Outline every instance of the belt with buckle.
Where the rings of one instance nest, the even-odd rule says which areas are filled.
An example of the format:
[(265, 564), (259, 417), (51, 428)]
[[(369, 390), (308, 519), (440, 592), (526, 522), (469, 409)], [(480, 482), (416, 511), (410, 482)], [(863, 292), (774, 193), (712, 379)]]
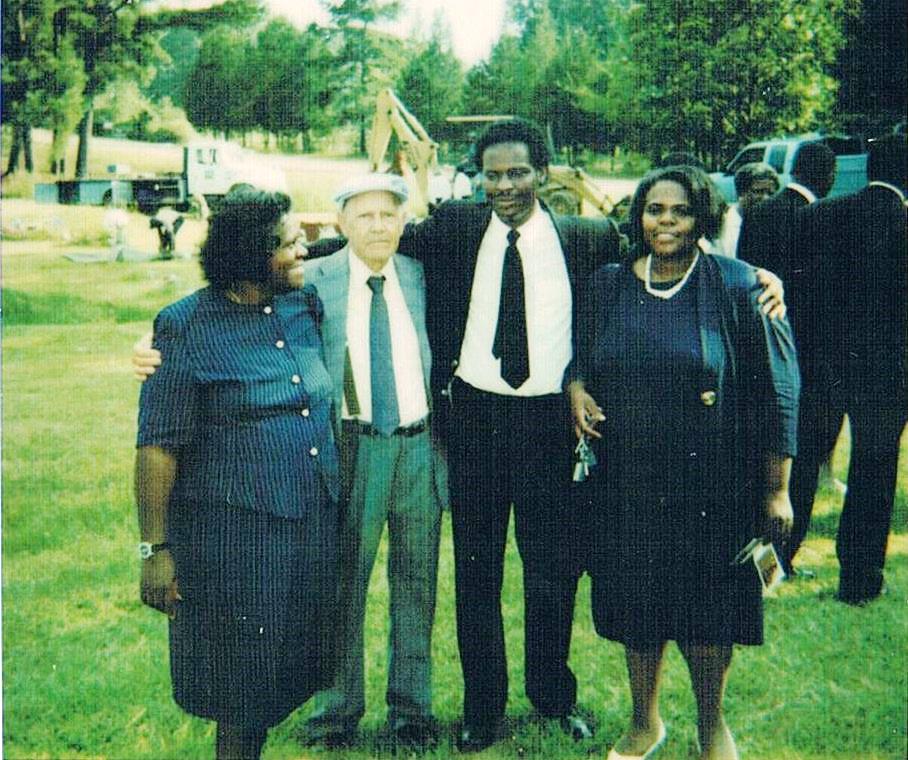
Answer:
[[(351, 430), (359, 434), (374, 437), (380, 437), (381, 433), (370, 423), (366, 423), (353, 419), (344, 419), (342, 422), (344, 429)], [(390, 434), (394, 436), (411, 437), (424, 432), (428, 429), (428, 416), (406, 427), (399, 427)]]

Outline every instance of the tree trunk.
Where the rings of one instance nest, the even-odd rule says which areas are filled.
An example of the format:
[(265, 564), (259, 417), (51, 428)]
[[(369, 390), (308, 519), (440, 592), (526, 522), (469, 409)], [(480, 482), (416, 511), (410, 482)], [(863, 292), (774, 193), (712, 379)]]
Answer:
[(34, 170), (34, 164), (32, 151), (31, 132), (31, 128), (29, 124), (21, 124), (22, 134), (22, 139), (24, 158), (25, 168), (27, 173), (32, 174)]
[(58, 174), (62, 175), (64, 170), (64, 150), (60, 147), (65, 145), (65, 137), (60, 134), (59, 128), (55, 128), (53, 132), (49, 165), (49, 171), (54, 175)]
[(18, 124), (13, 125), (12, 145), (11, 143), (7, 167), (3, 175), (5, 177), (15, 173), (18, 164), (21, 147), (21, 132)]
[(79, 124), (79, 138), (75, 176), (78, 179), (86, 177), (88, 173), (88, 159), (89, 141), (91, 136), (93, 121), (93, 103), (89, 100), (83, 117)]
[(18, 167), (19, 159), (20, 155), (22, 155), (26, 172), (30, 174), (34, 172), (34, 164), (32, 152), (30, 125), (18, 123), (13, 125), (13, 143), (11, 147), (7, 168), (3, 175), (6, 176), (15, 173)]

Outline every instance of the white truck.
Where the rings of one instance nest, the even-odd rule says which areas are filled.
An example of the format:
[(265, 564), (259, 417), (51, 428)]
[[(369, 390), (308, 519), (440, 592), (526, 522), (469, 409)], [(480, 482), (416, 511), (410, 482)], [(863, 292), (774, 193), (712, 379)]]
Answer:
[(734, 183), (734, 173), (745, 164), (759, 161), (768, 164), (778, 173), (783, 187), (791, 180), (791, 171), (797, 149), (807, 142), (823, 142), (832, 150), (836, 157), (837, 172), (834, 186), (830, 192), (829, 197), (855, 192), (867, 184), (867, 159), (866, 148), (862, 139), (844, 135), (825, 135), (821, 133), (809, 133), (791, 137), (769, 139), (751, 143), (741, 149), (723, 171), (709, 174), (729, 204), (737, 199)]
[(286, 191), (286, 179), (282, 170), (272, 164), (263, 156), (243, 149), (229, 142), (191, 142), (183, 148), (183, 168), (181, 172), (156, 175), (131, 175), (119, 171), (116, 165), (109, 167), (109, 176), (98, 178), (87, 178), (35, 184), (35, 200), (39, 202), (90, 205), (111, 205), (121, 207), (134, 207), (143, 213), (153, 215), (161, 206), (171, 206), (182, 211), (189, 210), (194, 198), (202, 198), (212, 206), (237, 183), (248, 183), (263, 189)]

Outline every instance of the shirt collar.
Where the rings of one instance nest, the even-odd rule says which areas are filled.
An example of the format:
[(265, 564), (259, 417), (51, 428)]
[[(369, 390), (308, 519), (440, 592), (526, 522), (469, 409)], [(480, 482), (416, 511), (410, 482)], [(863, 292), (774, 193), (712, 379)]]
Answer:
[[(537, 198), (534, 202), (534, 207), (532, 212), (526, 221), (515, 230), (522, 236), (536, 234), (545, 224), (545, 214)], [(505, 237), (512, 228), (504, 223), (493, 210), (490, 226), (490, 229), (500, 236)]]
[(899, 188), (889, 183), (881, 181), (872, 181), (868, 183), (869, 188), (873, 186), (887, 188), (897, 195), (903, 204), (906, 203), (906, 196)]
[(811, 190), (799, 183), (791, 181), (786, 187), (800, 194), (810, 203), (816, 202), (817, 198), (815, 194)]
[(386, 281), (397, 281), (396, 270), (394, 264), (394, 254), (390, 257), (381, 271), (375, 272), (371, 269), (355, 255), (351, 248), (348, 247), (348, 254), (351, 280), (365, 287), (369, 278), (376, 275), (385, 277)]

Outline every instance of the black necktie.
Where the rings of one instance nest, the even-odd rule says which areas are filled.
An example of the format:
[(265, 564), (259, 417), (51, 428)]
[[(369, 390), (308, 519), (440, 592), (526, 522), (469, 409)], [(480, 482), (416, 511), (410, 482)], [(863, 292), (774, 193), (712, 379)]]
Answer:
[(508, 245), (506, 249), (503, 266), (498, 321), (492, 350), (493, 356), (501, 360), (501, 377), (512, 387), (516, 389), (522, 385), (529, 376), (529, 350), (528, 346), (523, 268), (516, 244), (519, 234), (515, 229), (507, 233)]
[(399, 425), (399, 413), (392, 353), (389, 316), (383, 292), (384, 276), (371, 276), (367, 281), (372, 293), (370, 316), (370, 362), (372, 414), (372, 425), (382, 435), (389, 436)]

